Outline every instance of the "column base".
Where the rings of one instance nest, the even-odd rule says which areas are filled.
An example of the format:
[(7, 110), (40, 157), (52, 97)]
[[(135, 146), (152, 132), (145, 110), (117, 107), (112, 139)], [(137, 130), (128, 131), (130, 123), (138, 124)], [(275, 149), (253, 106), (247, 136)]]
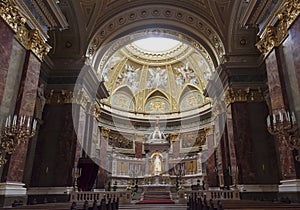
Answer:
[(27, 190), (24, 186), (26, 185), (24, 183), (14, 182), (3, 182), (5, 183), (0, 183), (0, 205), (1, 207), (5, 207), (12, 206), (12, 205), (16, 200), (19, 204), (23, 203), (25, 205), (27, 202)]
[(248, 185), (244, 184), (246, 185), (237, 185), (237, 187), (240, 192), (241, 199), (254, 200), (268, 200), (270, 201), (277, 200), (278, 192), (278, 186), (277, 184), (273, 184), (267, 185), (268, 184), (254, 185)]
[(27, 189), (28, 200), (28, 204), (36, 204), (49, 203), (64, 202), (68, 202), (70, 199), (70, 194), (72, 193), (73, 189), (73, 187), (31, 187)]
[(293, 179), (291, 180), (281, 180), (280, 183), (281, 183), (278, 188), (279, 190), (279, 196), (278, 194), (279, 200), (286, 200), (287, 198), (292, 202), (300, 202), (300, 179)]
[(281, 183), (278, 188), (279, 190), (279, 192), (300, 192), (300, 179), (293, 179), (291, 180), (281, 180), (280, 183)]

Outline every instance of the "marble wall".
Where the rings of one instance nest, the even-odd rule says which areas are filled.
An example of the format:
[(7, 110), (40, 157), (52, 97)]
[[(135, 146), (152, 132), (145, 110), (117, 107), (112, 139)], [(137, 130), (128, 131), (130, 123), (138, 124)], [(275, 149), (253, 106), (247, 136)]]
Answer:
[(1, 105), (5, 88), (6, 83), (6, 79), (8, 72), (9, 68), (9, 64), (11, 56), (12, 49), (13, 45), (14, 35), (13, 31), (9, 28), (2, 18), (0, 18), (0, 41), (1, 39), (0, 46), (0, 55), (1, 53), (0, 60), (0, 105)]
[[(37, 88), (39, 79), (40, 69), (40, 62), (34, 54), (28, 51), (26, 57), (22, 74), (21, 82), (18, 95), (17, 102), (15, 109), (15, 113), (19, 115), (33, 116), (34, 112), (35, 104), (35, 100), (37, 92)], [(12, 181), (21, 182), (23, 181), (23, 177), (25, 166), (26, 157), (27, 153), (28, 141), (25, 141), (25, 143), (18, 145), (13, 153), (10, 157), (9, 163), (5, 165), (4, 172), (2, 176), (2, 181)]]
[[(289, 103), (288, 96), (288, 92), (287, 85), (284, 79), (284, 75), (286, 76), (285, 68), (283, 69), (285, 62), (280, 55), (280, 49), (275, 48), (271, 52), (266, 59), (266, 66), (268, 78), (268, 84), (271, 103), (271, 107), (272, 113), (276, 114), (283, 109), (287, 109), (291, 108)], [(287, 136), (274, 135), (278, 143), (278, 148), (280, 165), (281, 173), (281, 179), (285, 180), (290, 179), (296, 178), (296, 167), (297, 163), (295, 163), (293, 154), (289, 147), (286, 143)]]
[(216, 162), (216, 158), (214, 144), (214, 135), (212, 134), (210, 134), (206, 136), (207, 145), (208, 149), (208, 154), (209, 156), (207, 162), (207, 178), (208, 184), (210, 187), (214, 187), (218, 186), (218, 177), (217, 179), (218, 174), (216, 170), (217, 168)]

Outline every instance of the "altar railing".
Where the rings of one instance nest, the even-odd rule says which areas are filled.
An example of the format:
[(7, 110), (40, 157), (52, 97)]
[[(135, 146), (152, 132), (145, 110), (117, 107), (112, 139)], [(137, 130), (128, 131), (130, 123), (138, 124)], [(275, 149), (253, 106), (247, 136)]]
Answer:
[(91, 192), (93, 191), (77, 192), (73, 191), (72, 193), (71, 191), (70, 202), (78, 202), (91, 201), (95, 201), (95, 200), (99, 201), (104, 198), (108, 199), (111, 198), (119, 198), (119, 202), (122, 203), (130, 203), (131, 201), (131, 191), (117, 191), (115, 192), (107, 191)]
[(240, 200), (240, 195), (238, 190), (195, 190), (189, 191), (181, 190), (178, 192), (179, 196), (179, 203), (185, 203), (187, 202), (189, 197), (200, 197), (203, 199), (205, 196), (207, 201), (211, 199), (216, 200)]

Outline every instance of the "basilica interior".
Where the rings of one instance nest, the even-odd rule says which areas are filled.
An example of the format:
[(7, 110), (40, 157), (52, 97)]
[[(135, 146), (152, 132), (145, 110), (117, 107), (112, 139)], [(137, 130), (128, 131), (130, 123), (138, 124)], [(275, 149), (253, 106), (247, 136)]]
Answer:
[(300, 39), (296, 34), (300, 32), (299, 0), (163, 0), (5, 0), (0, 0), (0, 126), (1, 130), (0, 159), (0, 207), (10, 206), (13, 201), (18, 200), (28, 204), (34, 203), (79, 201), (82, 195), (104, 196), (111, 193), (122, 198), (122, 202), (157, 200), (158, 196), (173, 202), (186, 203), (188, 194), (195, 192), (220, 199), (257, 200), (300, 202), (300, 135), (298, 127), (300, 120)]

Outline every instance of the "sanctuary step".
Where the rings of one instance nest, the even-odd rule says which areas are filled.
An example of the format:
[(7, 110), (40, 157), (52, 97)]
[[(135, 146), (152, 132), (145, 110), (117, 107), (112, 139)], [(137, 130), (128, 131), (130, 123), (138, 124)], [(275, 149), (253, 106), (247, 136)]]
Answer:
[(170, 194), (170, 192), (166, 191), (148, 191), (144, 192), (144, 194), (143, 199), (146, 200), (151, 200), (166, 199), (171, 199)]

